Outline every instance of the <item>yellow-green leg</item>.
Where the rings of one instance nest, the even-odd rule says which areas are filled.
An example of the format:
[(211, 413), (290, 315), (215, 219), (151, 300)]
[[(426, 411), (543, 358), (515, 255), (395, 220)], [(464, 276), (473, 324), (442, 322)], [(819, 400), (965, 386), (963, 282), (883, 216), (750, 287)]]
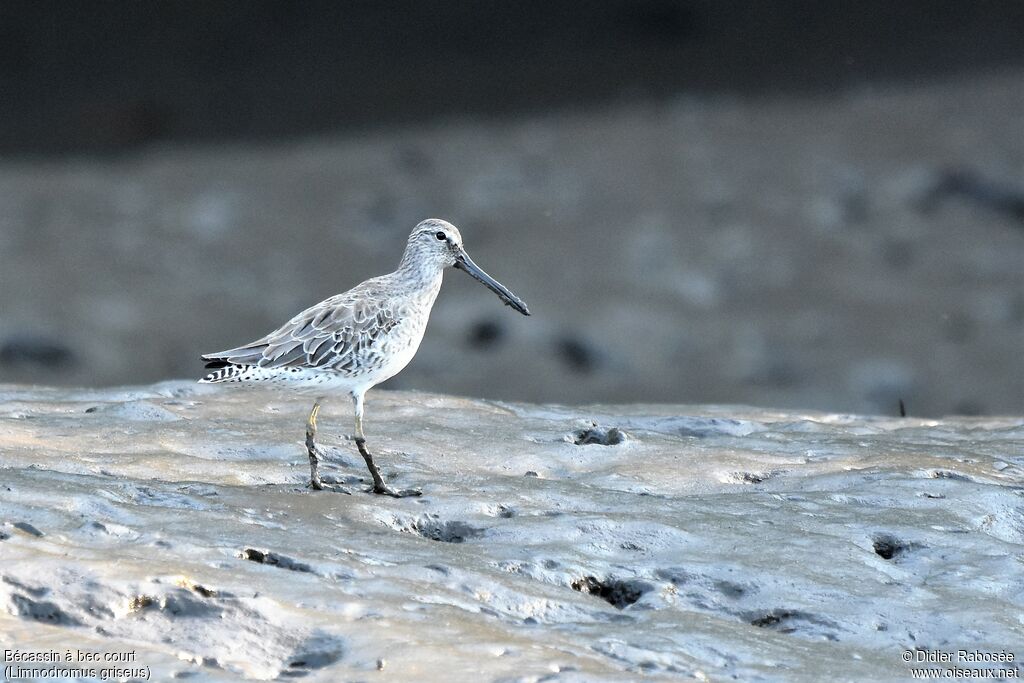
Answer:
[(307, 420), (306, 429), (306, 444), (310, 465), (310, 488), (318, 491), (326, 489), (337, 492), (349, 494), (351, 492), (342, 487), (331, 485), (325, 487), (319, 475), (319, 469), (320, 453), (314, 442), (317, 426), (317, 419), (321, 406), (319, 398), (315, 403)]
[(323, 485), (318, 472), (319, 461), (319, 455), (314, 440), (317, 427), (317, 417), (321, 407), (319, 401), (316, 401), (307, 420), (306, 429), (306, 445), (309, 459), (311, 475), (310, 486), (313, 490), (323, 490)]

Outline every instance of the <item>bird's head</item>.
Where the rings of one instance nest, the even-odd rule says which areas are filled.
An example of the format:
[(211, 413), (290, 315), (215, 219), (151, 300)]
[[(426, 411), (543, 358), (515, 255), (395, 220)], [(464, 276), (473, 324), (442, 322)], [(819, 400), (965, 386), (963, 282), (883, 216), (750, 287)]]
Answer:
[(422, 268), (430, 268), (441, 269), (454, 266), (464, 271), (493, 291), (505, 303), (524, 315), (530, 315), (526, 304), (502, 284), (492, 278), (472, 261), (465, 250), (460, 232), (454, 225), (443, 220), (431, 218), (421, 222), (415, 227), (410, 235), (403, 262)]

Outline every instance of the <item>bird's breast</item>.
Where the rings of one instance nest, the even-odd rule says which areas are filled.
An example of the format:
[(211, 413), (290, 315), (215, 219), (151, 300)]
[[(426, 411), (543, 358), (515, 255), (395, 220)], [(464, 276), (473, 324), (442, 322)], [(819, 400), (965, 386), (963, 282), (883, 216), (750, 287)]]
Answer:
[(395, 324), (371, 345), (363, 349), (359, 359), (353, 359), (361, 371), (357, 373), (372, 376), (373, 383), (378, 383), (399, 373), (414, 357), (424, 336), (431, 309), (439, 290), (439, 281), (437, 286), (423, 289), (398, 297), (392, 298), (390, 307)]

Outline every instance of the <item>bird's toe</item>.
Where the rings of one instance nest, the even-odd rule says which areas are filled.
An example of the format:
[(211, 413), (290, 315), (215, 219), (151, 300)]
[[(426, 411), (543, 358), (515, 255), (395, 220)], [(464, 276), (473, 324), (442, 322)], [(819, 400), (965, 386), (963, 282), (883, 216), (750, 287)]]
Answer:
[(384, 495), (397, 498), (412, 497), (417, 497), (422, 495), (422, 491), (418, 489), (394, 489), (391, 487), (386, 485), (382, 487), (376, 486), (371, 490), (373, 494)]
[(320, 479), (311, 481), (307, 484), (307, 488), (314, 491), (326, 491), (351, 495), (352, 491), (340, 484), (338, 479), (331, 477), (324, 477)]

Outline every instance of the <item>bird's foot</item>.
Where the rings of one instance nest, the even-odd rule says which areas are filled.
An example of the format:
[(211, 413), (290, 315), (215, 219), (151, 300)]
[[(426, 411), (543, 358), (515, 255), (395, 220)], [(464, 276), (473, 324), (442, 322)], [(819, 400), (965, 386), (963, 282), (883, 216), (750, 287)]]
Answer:
[(384, 495), (397, 498), (412, 497), (417, 497), (422, 495), (422, 491), (418, 489), (401, 489), (397, 490), (392, 488), (386, 484), (376, 484), (370, 491), (375, 494), (380, 495)]
[(346, 487), (342, 486), (333, 478), (328, 478), (326, 482), (322, 478), (318, 477), (311, 480), (307, 487), (315, 491), (328, 491), (348, 495), (352, 495), (352, 491)]

